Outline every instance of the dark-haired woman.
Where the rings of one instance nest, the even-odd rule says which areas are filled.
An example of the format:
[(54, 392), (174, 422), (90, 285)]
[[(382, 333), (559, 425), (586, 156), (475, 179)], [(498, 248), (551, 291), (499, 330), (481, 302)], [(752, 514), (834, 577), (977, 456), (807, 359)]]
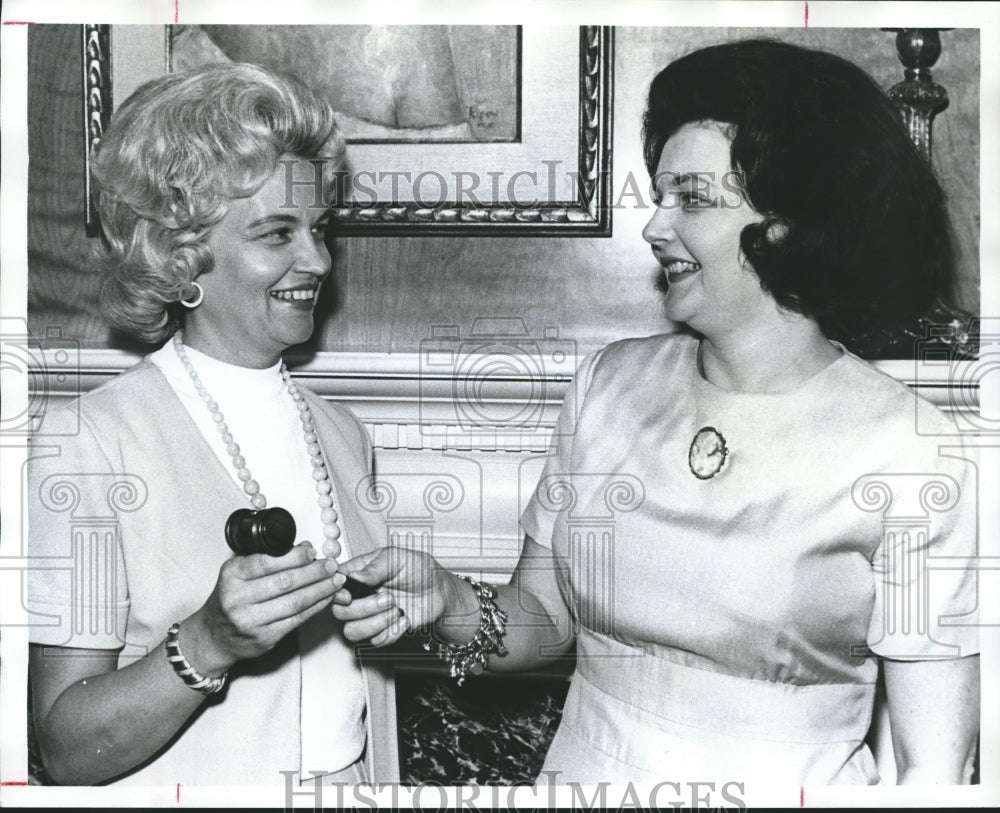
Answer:
[[(881, 782), (866, 741), (879, 667), (884, 671), (899, 783), (969, 781), (978, 728), (979, 682), (973, 572), (961, 564), (977, 550), (974, 465), (962, 455), (951, 422), (924, 403), (918, 436), (915, 395), (838, 343), (859, 325), (894, 323), (926, 309), (946, 277), (948, 249), (940, 189), (904, 131), (897, 110), (864, 72), (838, 57), (771, 41), (742, 41), (699, 50), (669, 65), (651, 83), (643, 143), (657, 205), (643, 233), (657, 261), (666, 314), (685, 331), (614, 343), (584, 360), (564, 404), (545, 471), (522, 520), (526, 543), (511, 584), (496, 589), (464, 582), (422, 557), (374, 553), (346, 565), (365, 581), (386, 583), (405, 617), (376, 613), (370, 598), (336, 609), (350, 637), (388, 644), (410, 625), (432, 623), (456, 674), (472, 671), (476, 660), (496, 671), (531, 667), (576, 645), (577, 666), (559, 727), (542, 769), (554, 783), (737, 781), (749, 785)], [(929, 571), (939, 556), (955, 567)]]

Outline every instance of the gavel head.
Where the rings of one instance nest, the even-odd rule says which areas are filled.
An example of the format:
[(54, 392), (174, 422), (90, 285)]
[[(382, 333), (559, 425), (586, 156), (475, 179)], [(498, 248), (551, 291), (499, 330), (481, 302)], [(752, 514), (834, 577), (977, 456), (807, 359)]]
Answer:
[(288, 511), (280, 507), (274, 507), (261, 510), (239, 509), (232, 513), (226, 523), (225, 534), (228, 545), (237, 555), (246, 555), (254, 553), (264, 553), (274, 556), (281, 556), (289, 552), (293, 546), (296, 530), (294, 519)]

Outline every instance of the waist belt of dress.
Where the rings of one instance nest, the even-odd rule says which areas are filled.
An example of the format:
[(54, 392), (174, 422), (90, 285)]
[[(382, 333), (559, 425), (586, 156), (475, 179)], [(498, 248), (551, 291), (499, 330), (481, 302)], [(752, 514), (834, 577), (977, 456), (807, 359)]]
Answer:
[(731, 736), (786, 742), (821, 743), (863, 739), (869, 726), (875, 687), (870, 684), (816, 684), (803, 686), (742, 678), (686, 666), (585, 630), (577, 641), (577, 673), (595, 688), (668, 724), (673, 723)]

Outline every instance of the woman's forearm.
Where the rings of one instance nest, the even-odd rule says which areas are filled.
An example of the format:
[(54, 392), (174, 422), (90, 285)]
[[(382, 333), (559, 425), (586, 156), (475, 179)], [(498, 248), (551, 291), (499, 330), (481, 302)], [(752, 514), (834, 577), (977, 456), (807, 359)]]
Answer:
[[(64, 688), (47, 708), (40, 708), (39, 697), (35, 700), (37, 734), (43, 763), (53, 780), (63, 785), (91, 785), (111, 779), (139, 766), (165, 746), (207, 697), (188, 687), (174, 671), (166, 656), (164, 643), (160, 643), (143, 658), (123, 668), (79, 678)], [(86, 657), (73, 664), (72, 654), (33, 645), (31, 655), (32, 680), (43, 698), (46, 685), (64, 678), (67, 668), (87, 674)], [(197, 620), (192, 618), (182, 624), (180, 638), (185, 657), (204, 674), (219, 674), (231, 665), (213, 659), (200, 644)]]
[(887, 695), (890, 727), (899, 784), (958, 784), (970, 782), (980, 722), (980, 667), (978, 654), (950, 659), (915, 661), (882, 660)]
[[(166, 745), (204, 700), (206, 696), (186, 685), (167, 659), (163, 642), (137, 662), (117, 671), (114, 659), (89, 650), (76, 650), (91, 658), (74, 663), (74, 657), (46, 657), (39, 646), (33, 654), (32, 673), (37, 724), (43, 759), (54, 779), (66, 784), (91, 784), (110, 779), (140, 765)], [(316, 559), (312, 546), (305, 542), (280, 558), (261, 554), (232, 557), (220, 567), (218, 583), (204, 605), (181, 623), (179, 641), (186, 660), (203, 675), (216, 677), (241, 660), (261, 656), (310, 617), (328, 609), (332, 598), (345, 581), (332, 560)]]
[[(503, 672), (523, 671), (545, 665), (567, 651), (573, 642), (568, 628), (562, 631), (534, 594), (525, 589), (515, 577), (511, 584), (497, 587), (496, 604), (507, 614), (506, 631), (502, 641), (507, 651), (507, 655), (490, 654), (487, 667), (492, 671)], [(434, 625), (435, 638), (448, 643), (462, 645), (472, 640), (480, 626), (480, 605), (473, 585), (449, 573), (451, 581), (445, 612)]]

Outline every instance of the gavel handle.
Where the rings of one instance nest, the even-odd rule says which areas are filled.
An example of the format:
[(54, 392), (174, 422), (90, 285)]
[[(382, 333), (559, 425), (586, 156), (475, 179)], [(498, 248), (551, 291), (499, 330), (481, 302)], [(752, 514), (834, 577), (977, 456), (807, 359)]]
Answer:
[(350, 592), (353, 599), (357, 599), (369, 596), (375, 594), (376, 589), (369, 585), (361, 582), (350, 576), (346, 576), (346, 581), (343, 587)]

